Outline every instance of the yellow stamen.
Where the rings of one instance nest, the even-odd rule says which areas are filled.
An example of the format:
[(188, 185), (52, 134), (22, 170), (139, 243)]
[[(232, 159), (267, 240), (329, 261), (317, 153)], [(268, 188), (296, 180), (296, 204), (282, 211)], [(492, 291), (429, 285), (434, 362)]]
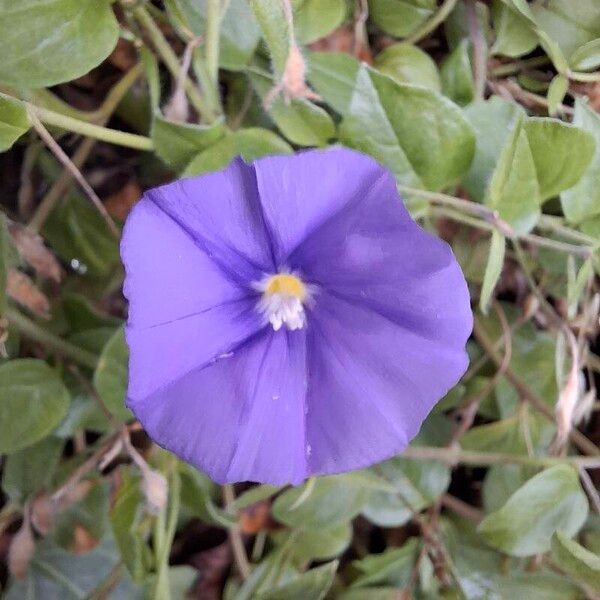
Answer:
[(276, 294), (295, 297), (302, 301), (306, 299), (307, 292), (306, 287), (298, 277), (290, 274), (281, 273), (272, 276), (267, 280), (264, 294), (270, 296)]

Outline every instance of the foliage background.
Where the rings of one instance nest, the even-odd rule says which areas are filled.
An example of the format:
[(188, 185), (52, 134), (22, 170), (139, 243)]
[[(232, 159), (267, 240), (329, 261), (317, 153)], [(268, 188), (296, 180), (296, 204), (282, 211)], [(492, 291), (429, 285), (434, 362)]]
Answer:
[[(408, 598), (597, 598), (600, 593), (600, 421), (596, 387), (600, 363), (597, 352), (600, 219), (600, 2), (596, 0), (368, 0), (292, 0), (292, 15), (280, 0), (119, 0), (0, 0), (0, 203), (0, 302), (3, 357), (0, 366), (0, 585), (6, 598), (221, 598), (382, 600)], [(152, 445), (123, 405), (128, 360), (121, 327), (126, 315), (118, 250), (119, 227), (143, 189), (180, 176), (221, 168), (237, 153), (247, 159), (338, 142), (369, 153), (392, 170), (414, 218), (450, 242), (468, 278), (477, 322), (469, 346), (471, 367), (459, 385), (438, 405), (405, 455), (363, 471), (311, 480), (298, 489), (242, 485), (220, 489), (200, 473)]]

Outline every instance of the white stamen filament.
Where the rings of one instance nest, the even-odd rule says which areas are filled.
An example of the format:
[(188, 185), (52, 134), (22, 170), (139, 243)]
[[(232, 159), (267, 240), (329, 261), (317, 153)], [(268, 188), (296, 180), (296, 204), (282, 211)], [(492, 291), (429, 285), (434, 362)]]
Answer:
[(287, 273), (281, 273), (266, 278), (255, 287), (263, 293), (257, 307), (276, 332), (285, 325), (291, 331), (303, 328), (306, 323), (306, 315), (303, 304), (308, 295), (308, 289), (298, 276)]

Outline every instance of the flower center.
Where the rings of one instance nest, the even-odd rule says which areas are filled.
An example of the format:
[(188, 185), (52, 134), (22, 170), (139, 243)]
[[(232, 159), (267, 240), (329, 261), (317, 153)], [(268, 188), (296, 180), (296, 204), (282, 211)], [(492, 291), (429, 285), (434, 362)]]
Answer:
[(275, 331), (279, 330), (284, 324), (291, 330), (301, 329), (306, 324), (306, 317), (303, 304), (307, 299), (309, 294), (308, 288), (298, 276), (288, 273), (281, 273), (267, 277), (257, 287), (263, 293), (258, 307), (272, 326)]

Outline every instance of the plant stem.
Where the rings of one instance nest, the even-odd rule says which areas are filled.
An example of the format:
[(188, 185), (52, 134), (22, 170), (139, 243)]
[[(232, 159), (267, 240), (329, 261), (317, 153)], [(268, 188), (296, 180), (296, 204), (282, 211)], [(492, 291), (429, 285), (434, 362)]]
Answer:
[(521, 455), (502, 453), (475, 452), (463, 450), (458, 448), (410, 446), (404, 450), (401, 456), (413, 460), (434, 460), (443, 462), (450, 465), (455, 465), (459, 464), (482, 467), (501, 464), (512, 464), (537, 467), (547, 467), (559, 464), (571, 464), (578, 468), (587, 468), (591, 469), (600, 468), (600, 457), (578, 456), (554, 457), (532, 457)]
[(205, 37), (205, 58), (209, 79), (213, 89), (218, 89), (219, 48), (220, 38), (221, 4), (221, 0), (207, 0), (206, 30)]
[(181, 494), (181, 482), (175, 457), (170, 457), (169, 492), (168, 512), (166, 507), (156, 519), (156, 524), (155, 531), (158, 535), (156, 556), (157, 558), (157, 574), (153, 597), (157, 600), (169, 600), (171, 596), (170, 593), (168, 572), (169, 570), (169, 557), (175, 533), (179, 515)]
[[(242, 579), (245, 580), (250, 576), (251, 570), (242, 538), (240, 532), (239, 527), (236, 525), (228, 529), (228, 533), (236, 567)], [(228, 484), (222, 486), (223, 497), (226, 509), (230, 512), (233, 512), (233, 507), (235, 500), (235, 494), (232, 486)]]
[(567, 75), (569, 79), (574, 81), (585, 82), (596, 82), (600, 81), (600, 73), (597, 72), (593, 73), (587, 73), (568, 71)]
[(595, 239), (592, 237), (574, 229), (572, 229), (564, 225), (563, 218), (542, 214), (537, 225), (538, 229), (545, 229), (556, 233), (567, 239), (570, 239), (592, 247), (596, 247), (600, 245), (600, 241)]
[(478, 19), (475, 0), (467, 0), (466, 7), (470, 38), (471, 43), (473, 50), (473, 75), (475, 99), (483, 99), (484, 95), (487, 76), (487, 47), (486, 40), (481, 30), (480, 24)]
[[(180, 65), (177, 56), (165, 38), (161, 31), (145, 8), (141, 6), (138, 6), (133, 9), (133, 14), (137, 20), (144, 29), (162, 60), (174, 78), (178, 77), (180, 70)], [(215, 120), (215, 116), (200, 93), (198, 89), (190, 79), (186, 76), (185, 83), (185, 89), (191, 103), (201, 116), (209, 123)]]
[[(550, 421), (554, 423), (555, 420), (553, 411), (540, 396), (525, 384), (514, 372), (509, 366), (505, 371), (504, 375), (518, 393)], [(503, 358), (495, 349), (493, 344), (489, 339), (478, 319), (476, 318), (474, 324), (474, 328), (473, 332), (478, 343), (497, 366), (501, 366)], [(570, 434), (571, 441), (584, 453), (595, 457), (600, 455), (600, 450), (596, 445), (577, 429), (573, 429)]]
[(62, 129), (110, 143), (135, 149), (149, 151), (153, 149), (153, 143), (151, 139), (141, 135), (124, 132), (104, 127), (70, 117), (29, 103), (25, 103), (28, 109), (32, 111), (43, 123), (61, 128)]
[[(89, 114), (89, 121), (97, 120), (100, 125), (104, 125), (108, 120), (122, 99), (138, 78), (143, 69), (142, 63), (138, 63), (119, 80), (108, 93), (103, 103), (98, 110)], [(74, 177), (69, 170), (65, 169), (46, 194), (38, 206), (28, 226), (33, 232), (39, 232), (53, 208), (68, 189)], [(96, 138), (85, 137), (73, 155), (71, 161), (80, 170), (97, 142)]]
[(92, 353), (60, 338), (54, 334), (43, 328), (17, 310), (8, 307), (5, 314), (11, 324), (22, 334), (26, 337), (34, 341), (41, 343), (51, 350), (64, 357), (87, 368), (95, 369), (98, 361), (98, 357)]
[(109, 230), (117, 240), (120, 238), (120, 233), (118, 228), (115, 224), (101, 200), (76, 166), (39, 120), (33, 110), (28, 112), (30, 120), (34, 128), (40, 137), (55, 156), (79, 184), (92, 203), (98, 211), (105, 222)]
[[(487, 206), (467, 200), (440, 193), (416, 189), (398, 184), (398, 189), (406, 194), (418, 196), (435, 203), (449, 206), (459, 211), (471, 213), (484, 220), (480, 220), (452, 211), (444, 210), (438, 212), (452, 219), (477, 228), (488, 230), (496, 229), (510, 239), (519, 239), (537, 246), (550, 248), (558, 251), (571, 253), (588, 259), (593, 253), (594, 247), (571, 244), (547, 238), (534, 234), (519, 234), (505, 221), (499, 217), (497, 211)], [(561, 229), (563, 234), (570, 232), (576, 237), (578, 233), (563, 226)]]
[(432, 32), (443, 22), (454, 8), (457, 3), (457, 0), (444, 0), (444, 2), (433, 16), (418, 29), (405, 39), (404, 41), (408, 43), (415, 44)]
[(547, 56), (543, 56), (539, 57), (535, 57), (528, 59), (520, 60), (506, 64), (500, 65), (491, 70), (491, 75), (494, 77), (502, 77), (515, 74), (523, 70), (530, 69), (546, 65), (550, 62)]

